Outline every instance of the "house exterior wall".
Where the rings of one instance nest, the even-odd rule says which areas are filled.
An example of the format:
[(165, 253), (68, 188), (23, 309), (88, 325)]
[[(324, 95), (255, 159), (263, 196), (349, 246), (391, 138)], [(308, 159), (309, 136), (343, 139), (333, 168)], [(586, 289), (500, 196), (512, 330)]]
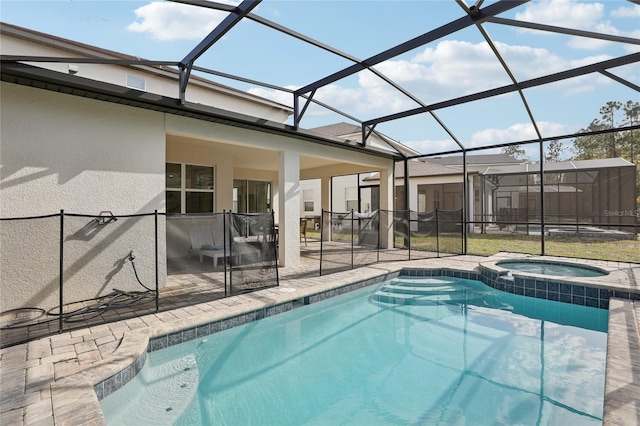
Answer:
[[(149, 288), (155, 285), (155, 253), (158, 252), (158, 285), (165, 286), (167, 252), (165, 210), (165, 163), (172, 162), (215, 166), (215, 210), (220, 211), (233, 208), (233, 178), (271, 181), (276, 221), (290, 229), (284, 239), (297, 239), (300, 192), (299, 177), (305, 177), (300, 165), (300, 157), (319, 157), (326, 166), (308, 172), (322, 178), (323, 205), (327, 176), (349, 173), (392, 170), (392, 160), (361, 151), (352, 151), (278, 134), (137, 108), (2, 82), (1, 195), (0, 217), (9, 218), (66, 213), (64, 221), (57, 217), (25, 221), (1, 221), (2, 310), (34, 306), (54, 307), (59, 301), (58, 284), (63, 281), (65, 301), (85, 300), (109, 293), (112, 289), (141, 290), (134, 271)], [(262, 119), (285, 123), (291, 111), (281, 105), (224, 87), (192, 79), (187, 90), (187, 100)], [(177, 98), (177, 80), (170, 70), (144, 66), (35, 63), (36, 66), (67, 74), (71, 65), (77, 65), (75, 76), (125, 86), (127, 74), (137, 75), (146, 79), (145, 91)], [(7, 34), (4, 27), (1, 36), (0, 50), (3, 55), (16, 55), (120, 58), (114, 54), (70, 41), (50, 40), (46, 34), (27, 40)], [(241, 162), (254, 151), (280, 156), (289, 152), (287, 168), (300, 171), (296, 181), (287, 180), (286, 218), (296, 216), (295, 226), (285, 220), (280, 188), (281, 166), (278, 161), (254, 169)], [(150, 214), (156, 210), (162, 214), (155, 216), (121, 218), (99, 227), (93, 216), (108, 210), (115, 215)], [(236, 157), (217, 150), (218, 143), (235, 147)], [(61, 280), (59, 267), (61, 221), (64, 254)], [(295, 255), (287, 254), (287, 266), (300, 260), (297, 249)], [(129, 252), (135, 253), (135, 271), (129, 259)], [(183, 142), (189, 139), (199, 142), (192, 146)], [(296, 246), (281, 240), (281, 247)], [(77, 213), (92, 216), (86, 217), (69, 216)], [(170, 142), (173, 137), (180, 138), (180, 143)], [(156, 222), (158, 239), (156, 248)]]
[[(347, 202), (346, 193), (348, 188), (357, 188), (372, 185), (363, 179), (372, 175), (369, 171), (364, 173), (345, 175), (337, 175), (330, 177), (332, 198), (331, 196), (330, 210), (334, 212), (349, 212), (350, 210), (347, 206)], [(314, 207), (317, 206), (314, 213), (301, 211), (302, 217), (307, 216), (316, 216), (321, 214), (320, 199), (319, 195), (321, 182), (319, 180), (311, 181), (305, 183), (305, 189), (313, 189), (314, 194), (318, 194), (318, 203), (314, 203)], [(360, 192), (360, 198), (361, 208), (363, 213), (368, 213), (373, 210), (371, 192), (364, 190)]]
[[(178, 98), (178, 84), (177, 75), (166, 67), (164, 70), (146, 66), (125, 66), (97, 64), (50, 63), (37, 62), (32, 65), (66, 74), (69, 73), (69, 65), (76, 66), (78, 70), (75, 75), (81, 77), (126, 87), (126, 74), (137, 76), (145, 79), (146, 83), (145, 91), (173, 98)], [(288, 122), (289, 114), (287, 110), (269, 102), (259, 102), (257, 98), (246, 94), (210, 84), (191, 78), (186, 91), (186, 101), (206, 105), (282, 123)], [(88, 50), (72, 46), (75, 51), (45, 45), (3, 34), (0, 39), (0, 50), (3, 55), (72, 57), (88, 57)]]
[[(54, 214), (60, 212), (97, 215), (102, 211), (110, 211), (115, 215), (126, 215), (164, 211), (165, 116), (161, 113), (36, 89), (3, 82), (0, 115), (2, 126), (0, 145), (0, 178), (2, 182), (0, 216), (6, 218)], [(107, 225), (95, 226), (91, 217), (66, 217), (64, 223), (64, 274), (65, 300), (82, 300), (111, 292), (114, 287), (123, 290), (141, 290), (131, 266), (126, 260), (130, 251), (135, 252), (137, 273), (147, 286), (155, 286), (155, 259), (154, 216), (140, 218), (121, 218)], [(58, 301), (60, 221), (58, 217), (38, 220), (0, 222), (2, 305), (3, 310), (27, 306), (55, 306)], [(165, 260), (162, 256), (159, 260), (160, 284), (165, 282)], [(159, 235), (164, 235), (164, 216), (159, 218)], [(159, 241), (162, 254), (164, 250), (164, 238)]]
[[(418, 192), (419, 187), (430, 187), (429, 192), (431, 196), (427, 202), (427, 204), (425, 211), (433, 211), (433, 205), (432, 201), (433, 197), (433, 190), (430, 188), (435, 185), (452, 184), (462, 184), (462, 175), (441, 175), (439, 176), (418, 176), (410, 177), (409, 182), (409, 193), (410, 197), (409, 202), (409, 209), (415, 211), (420, 211)], [(396, 189), (401, 189), (400, 193), (403, 193), (404, 185), (404, 178), (396, 178), (395, 181)], [(395, 207), (396, 210), (403, 210), (399, 204), (397, 199)], [(441, 194), (441, 207), (444, 200), (444, 194)], [(373, 180), (369, 182), (374, 184), (378, 182)], [(471, 184), (471, 175), (468, 180)], [(471, 206), (470, 210), (473, 210)]]
[[(347, 212), (351, 210), (347, 206), (347, 201), (346, 196), (347, 188), (358, 188), (358, 182), (357, 175), (347, 175), (345, 176), (334, 176), (331, 181), (331, 190), (332, 194), (331, 211), (336, 212)], [(356, 195), (357, 197), (357, 190)]]

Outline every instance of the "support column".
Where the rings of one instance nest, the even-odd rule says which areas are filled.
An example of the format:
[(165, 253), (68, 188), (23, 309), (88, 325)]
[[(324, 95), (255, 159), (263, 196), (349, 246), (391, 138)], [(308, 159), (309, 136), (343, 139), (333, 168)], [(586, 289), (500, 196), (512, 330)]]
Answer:
[(469, 233), (474, 233), (474, 224), (469, 222), (473, 222), (475, 220), (474, 213), (476, 207), (475, 204), (475, 193), (474, 180), (473, 175), (468, 175), (467, 184), (467, 222), (468, 220), (467, 231)]
[[(331, 211), (331, 176), (323, 176), (321, 179), (321, 206), (324, 211)], [(323, 241), (330, 241), (331, 222), (329, 217), (323, 217), (323, 227), (322, 231)]]
[(279, 210), (278, 214), (279, 232), (279, 247), (278, 252), (280, 266), (292, 266), (300, 264), (300, 230), (299, 226), (300, 212), (300, 160), (298, 152), (282, 151), (279, 155), (279, 195), (278, 200)]
[[(395, 209), (394, 202), (394, 163), (390, 162), (389, 168), (380, 170), (380, 209), (391, 212)], [(380, 226), (380, 249), (393, 248), (394, 244), (393, 213), (388, 213), (390, 214), (381, 215)]]

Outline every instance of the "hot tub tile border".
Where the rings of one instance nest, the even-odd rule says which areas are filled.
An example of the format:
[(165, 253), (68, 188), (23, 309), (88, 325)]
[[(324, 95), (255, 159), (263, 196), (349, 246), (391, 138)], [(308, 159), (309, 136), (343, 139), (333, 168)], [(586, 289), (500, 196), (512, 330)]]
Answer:
[(564, 280), (544, 279), (537, 277), (512, 276), (502, 271), (493, 270), (490, 266), (480, 264), (480, 281), (495, 289), (519, 295), (579, 305), (605, 309), (609, 309), (609, 298), (614, 297), (626, 300), (640, 300), (640, 292), (637, 292), (603, 288), (603, 285), (594, 284), (588, 285), (581, 283), (572, 283)]

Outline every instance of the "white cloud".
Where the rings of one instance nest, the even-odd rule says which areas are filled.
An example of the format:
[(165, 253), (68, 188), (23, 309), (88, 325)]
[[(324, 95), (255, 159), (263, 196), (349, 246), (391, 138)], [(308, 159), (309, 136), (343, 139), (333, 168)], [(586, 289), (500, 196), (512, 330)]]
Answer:
[[(365, 100), (371, 95), (367, 91), (360, 89), (348, 89), (332, 84), (319, 89), (313, 97), (313, 99), (327, 104), (339, 110), (349, 113), (353, 113), (353, 108), (358, 108), (359, 112), (372, 108), (371, 104)], [(288, 106), (293, 107), (293, 94), (286, 92), (277, 90), (262, 88), (251, 88), (247, 92)], [(312, 102), (306, 114), (316, 116), (332, 113)], [(294, 90), (298, 87), (292, 86), (287, 86), (286, 89)], [(301, 98), (301, 103), (307, 101)]]
[[(486, 42), (474, 43), (458, 41), (443, 41), (432, 47), (425, 48), (409, 60), (390, 60), (377, 65), (376, 69), (427, 104), (511, 84), (510, 80)], [(376, 117), (419, 107), (417, 103), (401, 93), (371, 72), (363, 72), (358, 75), (356, 87), (347, 88), (340, 86), (340, 82), (322, 88), (316, 93), (315, 98), (350, 114), (361, 117)], [(520, 81), (608, 59), (606, 55), (590, 56), (570, 61), (545, 49), (496, 42), (496, 46), (516, 77)], [(592, 91), (597, 84), (610, 84), (606, 77), (589, 75), (556, 83), (554, 89), (566, 96)], [(251, 93), (268, 98), (292, 106), (292, 98), (290, 94), (263, 89), (251, 89)], [(319, 108), (310, 108), (308, 114), (324, 114)]]
[[(524, 12), (516, 13), (516, 19), (520, 20), (589, 31), (604, 34), (634, 38), (638, 38), (638, 30), (624, 31), (615, 26), (611, 21), (605, 19), (605, 6), (601, 3), (590, 3), (573, 0), (544, 0), (539, 2), (528, 5)], [(580, 50), (602, 50), (614, 44), (613, 42), (585, 37), (571, 37), (566, 44), (569, 48)], [(609, 17), (614, 18), (635, 18), (640, 17), (640, 6), (635, 5), (628, 7), (621, 7), (610, 12)], [(549, 35), (553, 33), (521, 29), (520, 32), (539, 35)], [(624, 45), (625, 49), (631, 52), (637, 51), (637, 47), (632, 45)]]
[(522, 140), (528, 140), (536, 137), (535, 131), (531, 123), (526, 123), (524, 124), (520, 123), (519, 124), (515, 124), (506, 129), (485, 129), (472, 134), (471, 142), (471, 146), (484, 146)]
[(557, 26), (563, 26), (571, 28), (587, 30), (592, 30), (604, 16), (605, 9), (603, 4), (582, 2), (575, 0), (543, 0), (528, 5), (524, 11), (516, 14), (516, 19), (525, 21)]
[[(154, 1), (135, 10), (136, 20), (127, 26), (128, 31), (147, 33), (156, 39), (164, 41), (179, 40), (200, 40), (207, 35), (227, 16), (226, 12), (176, 3)], [(232, 2), (221, 0), (222, 3), (237, 4)]]
[[(517, 123), (505, 129), (486, 129), (473, 133), (471, 139), (471, 146), (484, 146), (519, 141), (532, 140), (538, 138), (532, 123)], [(573, 130), (565, 124), (559, 123), (554, 123), (538, 121), (537, 124), (542, 136), (551, 135), (568, 134)]]
[(610, 16), (617, 18), (640, 18), (640, 5), (631, 5), (628, 7), (621, 7), (612, 11)]
[[(619, 43), (592, 38), (583, 37), (571, 37), (567, 43), (568, 47), (579, 50), (601, 50)], [(637, 39), (640, 32), (640, 30), (630, 31), (624, 31), (620, 30), (609, 21), (604, 21), (594, 26), (591, 31), (598, 33), (614, 36), (628, 37)], [(637, 45), (624, 44), (625, 47), (630, 48), (631, 52), (638, 49)]]
[(407, 146), (421, 153), (426, 153), (443, 152), (460, 149), (454, 141), (450, 139), (445, 140), (434, 140), (412, 141), (403, 141), (402, 144)]
[[(285, 105), (292, 106), (293, 104), (293, 95), (287, 92), (276, 90), (261, 88), (252, 88), (248, 90), (248, 93), (280, 103)], [(293, 90), (297, 89), (297, 87), (289, 86), (284, 88)]]
[[(390, 60), (377, 65), (376, 69), (427, 104), (511, 83), (489, 46), (484, 42), (476, 44), (456, 41), (443, 41), (434, 48), (427, 48), (410, 60)], [(417, 103), (401, 93), (371, 72), (358, 73), (357, 86), (352, 88), (343, 88), (338, 83), (321, 88), (313, 97), (351, 114), (377, 116), (419, 107)], [(514, 57), (521, 56), (521, 68), (529, 74), (529, 70), (534, 68), (539, 70), (536, 76), (540, 75), (540, 71), (560, 61), (546, 50), (517, 46), (513, 47), (505, 46), (504, 50), (513, 49), (513, 53), (505, 52)], [(252, 93), (282, 102), (284, 94), (262, 89), (251, 89)], [(287, 104), (291, 105), (291, 97), (287, 93), (288, 99)], [(482, 80), (477, 79), (478, 74), (483, 76)], [(536, 58), (532, 62), (531, 55)]]

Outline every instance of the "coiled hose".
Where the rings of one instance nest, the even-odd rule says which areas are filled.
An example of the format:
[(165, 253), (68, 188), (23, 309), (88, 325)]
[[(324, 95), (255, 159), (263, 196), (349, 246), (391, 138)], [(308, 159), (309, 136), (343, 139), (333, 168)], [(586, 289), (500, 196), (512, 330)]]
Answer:
[[(64, 322), (76, 322), (85, 321), (99, 316), (110, 310), (129, 307), (140, 303), (150, 299), (153, 300), (156, 292), (143, 284), (139, 278), (132, 255), (130, 253), (130, 259), (137, 282), (146, 290), (142, 291), (126, 291), (113, 288), (112, 292), (106, 295), (91, 299), (71, 302), (62, 306), (62, 312), (60, 312), (60, 307), (55, 307), (49, 310), (45, 310), (41, 308), (29, 307), (14, 309), (2, 312), (0, 316), (11, 315), (18, 317), (5, 325), (0, 326), (0, 329), (13, 329), (36, 324), (41, 324), (59, 320), (61, 314)], [(85, 306), (74, 309), (67, 310), (64, 308), (77, 304), (83, 304), (93, 302)], [(41, 320), (45, 316), (53, 318)]]

